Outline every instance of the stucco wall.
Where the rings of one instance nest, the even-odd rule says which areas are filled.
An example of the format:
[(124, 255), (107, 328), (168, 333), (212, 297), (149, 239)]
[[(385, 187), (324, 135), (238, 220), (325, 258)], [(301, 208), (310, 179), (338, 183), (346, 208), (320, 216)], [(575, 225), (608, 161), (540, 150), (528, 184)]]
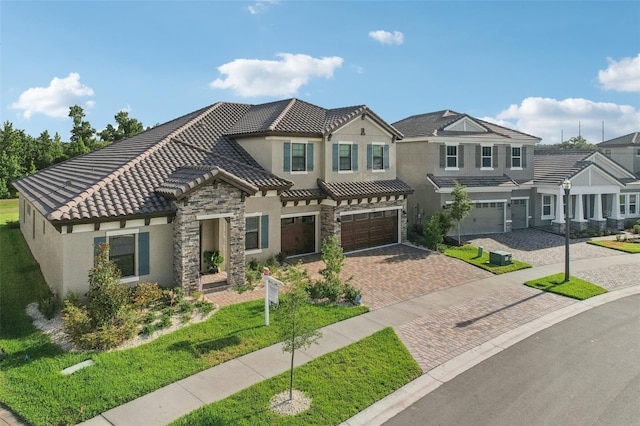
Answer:
[[(268, 247), (246, 252), (246, 260), (248, 261), (254, 258), (259, 261), (264, 261), (270, 257), (275, 256), (280, 252), (281, 243), (280, 224), (281, 204), (280, 197), (276, 195), (261, 197), (248, 197), (246, 200), (246, 215), (250, 215), (259, 212), (262, 216), (269, 215), (269, 228)], [(264, 230), (260, 229), (261, 235)]]

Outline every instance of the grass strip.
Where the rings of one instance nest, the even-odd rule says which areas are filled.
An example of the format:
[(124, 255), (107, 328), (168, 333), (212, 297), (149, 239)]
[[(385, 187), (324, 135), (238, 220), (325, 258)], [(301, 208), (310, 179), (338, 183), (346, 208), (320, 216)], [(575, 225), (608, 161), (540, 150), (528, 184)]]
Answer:
[(489, 252), (484, 251), (482, 256), (478, 257), (478, 248), (470, 244), (468, 244), (461, 247), (450, 247), (446, 249), (444, 253), (448, 256), (459, 259), (463, 261), (488, 271), (494, 274), (502, 274), (515, 271), (522, 269), (531, 268), (531, 265), (517, 260), (512, 260), (511, 264), (502, 266), (489, 263)]
[(18, 198), (11, 199), (0, 199), (0, 224), (5, 224), (10, 221), (14, 221), (18, 220), (19, 213), (18, 206)]
[(281, 416), (269, 410), (270, 400), (273, 396), (289, 389), (289, 371), (245, 389), (225, 399), (201, 408), (176, 421), (172, 425), (309, 425), (324, 425), (339, 424), (421, 375), (420, 368), (391, 328), (386, 328), (353, 344), (315, 359), (295, 369), (295, 389), (302, 391), (312, 399), (311, 406), (307, 411), (294, 416)]
[(606, 240), (591, 240), (586, 243), (620, 251), (628, 253), (640, 253), (640, 242), (635, 243), (631, 242), (622, 241)]
[[(272, 319), (272, 326), (264, 327), (264, 302), (260, 300), (224, 307), (207, 321), (189, 326), (136, 348), (107, 352), (65, 352), (51, 343), (47, 336), (33, 327), (30, 319), (25, 312), (26, 305), (35, 301), (48, 290), (37, 264), (32, 257), (19, 230), (0, 226), (0, 345), (10, 355), (0, 365), (0, 401), (30, 424), (74, 424), (91, 418), (107, 410), (210, 367), (278, 342), (277, 319)], [(313, 305), (310, 310), (318, 328), (364, 313), (369, 308)], [(69, 375), (62, 375), (59, 371), (91, 358), (96, 364)]]
[(584, 300), (597, 295), (602, 294), (608, 291), (601, 287), (587, 281), (571, 276), (569, 277), (569, 281), (564, 282), (564, 273), (560, 273), (525, 282), (527, 286), (545, 291), (554, 293), (580, 300)]

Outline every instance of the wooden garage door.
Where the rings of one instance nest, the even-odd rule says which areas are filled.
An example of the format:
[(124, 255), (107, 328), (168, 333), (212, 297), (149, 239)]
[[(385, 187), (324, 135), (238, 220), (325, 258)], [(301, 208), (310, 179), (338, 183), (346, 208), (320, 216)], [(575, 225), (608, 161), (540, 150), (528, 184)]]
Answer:
[(527, 204), (528, 200), (524, 199), (512, 199), (511, 202), (512, 229), (519, 229), (527, 227)]
[(315, 236), (315, 215), (304, 216), (281, 219), (281, 249), (284, 254), (288, 256), (312, 253), (316, 251)]
[(397, 210), (389, 210), (391, 211), (364, 213), (341, 216), (341, 234), (342, 246), (344, 251), (350, 251), (390, 244), (398, 242), (398, 219)]
[(473, 204), (473, 208), (468, 216), (461, 222), (461, 234), (466, 235), (475, 234), (498, 233), (504, 232), (504, 202), (478, 202)]

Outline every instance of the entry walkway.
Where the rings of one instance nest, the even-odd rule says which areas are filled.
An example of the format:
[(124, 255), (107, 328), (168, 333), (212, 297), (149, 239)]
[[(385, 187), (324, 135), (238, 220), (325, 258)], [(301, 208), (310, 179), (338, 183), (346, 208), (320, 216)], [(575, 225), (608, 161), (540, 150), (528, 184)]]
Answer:
[[(524, 281), (563, 271), (564, 263), (557, 263), (485, 278), (437, 291), (375, 310), (363, 315), (322, 328), (323, 337), (307, 351), (296, 351), (297, 365), (303, 364), (319, 356), (355, 342), (385, 327), (394, 327), (426, 374), (347, 421), (346, 426), (380, 424), (419, 398), (472, 366), (533, 334), (558, 322), (603, 303), (640, 292), (640, 283), (636, 280), (615, 291), (581, 302), (523, 287)], [(166, 424), (201, 406), (223, 399), (247, 387), (288, 370), (290, 358), (277, 344), (243, 356), (199, 373), (108, 411), (84, 423), (86, 425), (161, 425)], [(572, 275), (587, 274), (597, 275), (597, 271), (613, 268), (620, 271), (639, 271), (640, 261), (638, 255), (617, 254), (606, 257), (577, 260), (571, 264)], [(425, 334), (426, 330), (439, 330), (444, 333)]]

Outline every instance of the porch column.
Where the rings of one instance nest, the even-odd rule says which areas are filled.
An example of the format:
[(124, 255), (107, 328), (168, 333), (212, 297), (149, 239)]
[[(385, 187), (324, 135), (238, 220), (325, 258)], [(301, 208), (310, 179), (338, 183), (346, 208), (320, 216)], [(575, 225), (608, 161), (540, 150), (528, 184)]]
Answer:
[(563, 194), (561, 193), (557, 195), (556, 194), (555, 213), (555, 217), (554, 222), (561, 223), (565, 223), (564, 212), (563, 198)]
[(595, 193), (594, 204), (594, 208), (593, 210), (591, 219), (598, 221), (603, 221), (604, 219), (602, 212), (602, 194), (597, 193), (596, 195)]
[(573, 221), (576, 222), (587, 222), (584, 218), (585, 214), (584, 213), (583, 194), (578, 194), (576, 195), (575, 196), (575, 208)]
[(621, 219), (620, 212), (620, 197), (619, 193), (614, 193), (616, 194), (612, 194), (613, 198), (612, 203), (612, 209), (611, 216), (609, 216), (613, 219)]

